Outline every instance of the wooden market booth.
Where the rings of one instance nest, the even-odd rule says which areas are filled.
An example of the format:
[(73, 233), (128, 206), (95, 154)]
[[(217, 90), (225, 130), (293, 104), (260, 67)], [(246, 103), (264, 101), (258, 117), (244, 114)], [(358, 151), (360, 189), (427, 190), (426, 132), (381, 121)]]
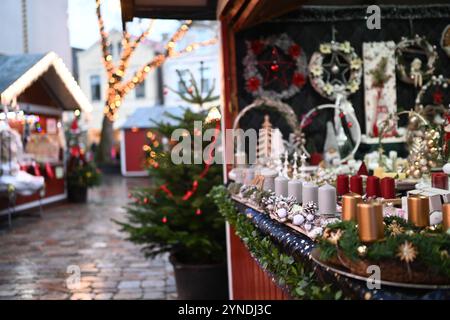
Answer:
[[(365, 30), (365, 18), (367, 6), (373, 4), (372, 1), (344, 0), (335, 5), (336, 1), (283, 0), (279, 1), (265, 0), (175, 1), (165, 4), (148, 0), (134, 1), (122, 0), (123, 21), (130, 21), (133, 16), (143, 17), (193, 19), (217, 19), (220, 23), (220, 29), (222, 73), (222, 129), (230, 129), (239, 112), (253, 101), (254, 97), (246, 91), (246, 83), (243, 76), (245, 44), (246, 40), (256, 40), (263, 36), (283, 33), (287, 33), (298, 42), (309, 57), (321, 43), (333, 40), (337, 29), (336, 39), (350, 41), (360, 55), (362, 43), (366, 41), (400, 41), (403, 36), (412, 36), (418, 32), (429, 37), (435, 43), (440, 41), (441, 33), (449, 22), (450, 12), (447, 1), (443, 0), (432, 1), (433, 5), (428, 6), (430, 1), (412, 0), (380, 1), (376, 3), (383, 7), (383, 26), (381, 30)], [(230, 299), (289, 299), (288, 294), (274, 283), (273, 276), (265, 272), (250, 254), (244, 244), (231, 227), (227, 225), (228, 262)], [(304, 114), (309, 108), (328, 102), (313, 91), (311, 85), (307, 83), (301, 93), (288, 101), (289, 105), (293, 106), (297, 114)], [(415, 95), (406, 85), (397, 84), (398, 105), (413, 107)], [(296, 241), (304, 243), (289, 251), (300, 250), (306, 259), (314, 241), (291, 234), (285, 247)], [(365, 131), (364, 116), (364, 94), (360, 91), (351, 97), (355, 106), (357, 119)], [(366, 288), (352, 282), (347, 284), (350, 293), (358, 293), (352, 296), (362, 299), (368, 298)], [(260, 214), (254, 221), (259, 220), (263, 225), (273, 224)], [(440, 70), (446, 77), (450, 77), (450, 69), (441, 66)], [(379, 297), (399, 297), (397, 293), (386, 292)], [(447, 62), (444, 51), (439, 50), (439, 59)], [(261, 123), (261, 114), (259, 119), (246, 127), (254, 127)], [(282, 234), (287, 230), (277, 225), (272, 226)], [(235, 155), (228, 152), (225, 156), (228, 160)], [(227, 164), (226, 171), (232, 170), (232, 166)], [(215, 8), (215, 17), (211, 13), (211, 8)], [(241, 205), (240, 211), (245, 212), (246, 208)], [(287, 126), (281, 122), (277, 126)], [(227, 183), (227, 174), (223, 178)]]
[[(66, 198), (65, 171), (65, 152), (66, 148), (62, 120), (63, 112), (79, 110), (88, 112), (92, 111), (92, 106), (63, 62), (54, 52), (42, 54), (0, 55), (0, 83), (1, 103), (9, 112), (1, 112), (0, 117), (8, 122), (10, 127), (18, 131), (22, 139), (27, 135), (27, 142), (24, 148), (25, 158), (21, 164), (22, 169), (33, 175), (45, 177), (45, 194), (35, 194), (23, 196), (18, 195), (15, 201), (15, 211), (24, 210), (62, 200)], [(8, 205), (3, 198), (0, 204), (0, 213), (6, 213)]]

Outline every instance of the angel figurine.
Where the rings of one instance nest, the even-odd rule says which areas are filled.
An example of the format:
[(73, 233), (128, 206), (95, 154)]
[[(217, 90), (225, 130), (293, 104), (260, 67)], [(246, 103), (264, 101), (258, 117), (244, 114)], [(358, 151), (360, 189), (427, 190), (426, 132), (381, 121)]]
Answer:
[(422, 71), (421, 72), (422, 66), (422, 61), (418, 58), (414, 58), (414, 59), (411, 63), (410, 76), (413, 81), (414, 81), (414, 86), (417, 87), (421, 87), (423, 82)]

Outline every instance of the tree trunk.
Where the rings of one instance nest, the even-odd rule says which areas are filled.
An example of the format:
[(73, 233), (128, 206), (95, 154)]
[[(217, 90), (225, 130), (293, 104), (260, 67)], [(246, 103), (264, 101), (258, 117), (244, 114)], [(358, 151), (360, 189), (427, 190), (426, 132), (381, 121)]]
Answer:
[(103, 120), (100, 141), (99, 146), (97, 152), (96, 159), (98, 163), (103, 164), (109, 164), (113, 162), (113, 160), (111, 157), (111, 152), (113, 145), (113, 122), (109, 120), (109, 118), (104, 114)]

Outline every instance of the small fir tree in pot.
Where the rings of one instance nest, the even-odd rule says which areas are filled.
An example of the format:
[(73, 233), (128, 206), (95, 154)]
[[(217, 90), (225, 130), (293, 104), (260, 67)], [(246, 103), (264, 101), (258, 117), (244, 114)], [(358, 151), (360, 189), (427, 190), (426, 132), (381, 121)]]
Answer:
[[(194, 150), (194, 138), (202, 133), (195, 127), (194, 122), (201, 122), (204, 130), (215, 129), (215, 136), (218, 137), (219, 119), (211, 119), (206, 109), (196, 113), (187, 109), (182, 116), (167, 115), (176, 125), (163, 122), (155, 123), (154, 130), (147, 132), (148, 142), (143, 148), (147, 155), (147, 162), (151, 183), (149, 187), (136, 189), (129, 195), (132, 200), (127, 207), (129, 221), (125, 223), (118, 222), (129, 235), (130, 240), (141, 245), (146, 256), (153, 257), (166, 252), (170, 252), (170, 260), (174, 266), (178, 295), (181, 299), (210, 299), (227, 297), (225, 224), (214, 202), (206, 196), (212, 187), (222, 183), (222, 167), (217, 164), (208, 165), (203, 158), (202, 164), (175, 164), (170, 156), (180, 142), (171, 140), (174, 129), (184, 129), (183, 139), (188, 139), (190, 148)], [(194, 99), (200, 106), (210, 98), (212, 91), (203, 96), (191, 74), (192, 90), (185, 90), (180, 96), (188, 95), (188, 99)], [(183, 86), (188, 87), (180, 73), (178, 73)], [(203, 142), (203, 149), (212, 142)], [(209, 154), (208, 159), (212, 159), (213, 154)]]

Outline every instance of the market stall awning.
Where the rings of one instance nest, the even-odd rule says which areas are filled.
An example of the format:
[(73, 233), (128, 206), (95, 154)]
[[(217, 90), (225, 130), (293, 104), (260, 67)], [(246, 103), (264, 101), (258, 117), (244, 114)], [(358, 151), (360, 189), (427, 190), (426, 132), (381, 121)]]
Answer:
[(38, 81), (41, 85), (53, 99), (59, 107), (65, 110), (74, 110), (79, 108), (86, 112), (92, 111), (92, 107), (89, 101), (80, 88), (70, 72), (57, 54), (52, 52), (45, 54), (0, 55), (0, 89), (1, 103), (4, 105), (10, 105), (24, 93), (29, 88)]
[(155, 126), (155, 123), (162, 122), (174, 125), (178, 122), (169, 115), (177, 117), (182, 116), (187, 107), (152, 106), (153, 107), (142, 107), (135, 110), (126, 120), (120, 127), (122, 129), (130, 129), (137, 128), (141, 129), (146, 128), (151, 128)]
[(135, 17), (149, 18), (170, 19), (181, 19), (204, 20), (216, 20), (216, 12), (217, 0), (121, 0), (122, 16), (123, 22), (131, 21)]

